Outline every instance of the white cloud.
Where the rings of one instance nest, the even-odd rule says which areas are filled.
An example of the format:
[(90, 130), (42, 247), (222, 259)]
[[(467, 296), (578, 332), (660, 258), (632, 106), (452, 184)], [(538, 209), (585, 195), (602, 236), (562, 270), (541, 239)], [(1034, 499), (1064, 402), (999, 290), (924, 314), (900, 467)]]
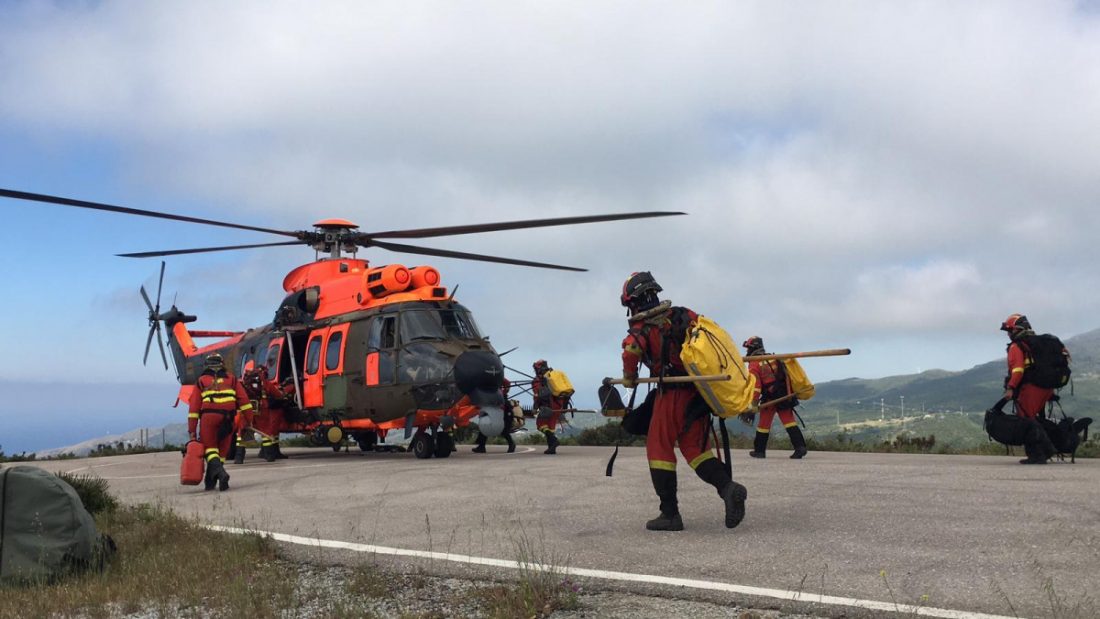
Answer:
[[(435, 260), (500, 344), (571, 355), (579, 365), (602, 357), (614, 369), (619, 330), (618, 286), (628, 272), (650, 268), (673, 298), (746, 330), (789, 344), (870, 337), (945, 339), (981, 332), (1011, 311), (1046, 314), (1047, 322), (1071, 333), (1095, 328), (1100, 302), (1091, 285), (1100, 180), (1100, 20), (1070, 1), (820, 4), (763, 2), (674, 5), (659, 3), (320, 3), (94, 3), (80, 8), (33, 2), (0, 8), (0, 129), (52, 144), (77, 139), (108, 143), (120, 160), (110, 171), (150, 208), (175, 201), (211, 205), (205, 215), (297, 230), (323, 217), (346, 217), (371, 230), (656, 208), (689, 211), (688, 218), (444, 239), (423, 244), (591, 267), (583, 277)], [(266, 320), (279, 296), (280, 271), (309, 254), (267, 249), (256, 258), (214, 257), (176, 271), (182, 296), (204, 277), (190, 272), (230, 269), (245, 294), (204, 295), (190, 305), (220, 322)], [(191, 228), (170, 238), (178, 246), (205, 245), (204, 234)], [(419, 263), (429, 260), (372, 251), (371, 260)], [(1018, 291), (1030, 281), (1041, 281), (1051, 297)], [(953, 365), (943, 358), (906, 365)], [(237, 243), (259, 242), (244, 232)]]

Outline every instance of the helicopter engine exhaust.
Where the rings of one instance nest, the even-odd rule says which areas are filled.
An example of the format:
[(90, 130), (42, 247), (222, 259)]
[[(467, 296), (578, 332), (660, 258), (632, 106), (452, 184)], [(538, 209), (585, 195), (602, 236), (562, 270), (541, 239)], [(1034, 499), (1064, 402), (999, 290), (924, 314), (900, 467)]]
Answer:
[(471, 403), (479, 407), (480, 411), (477, 417), (473, 420), (481, 433), (487, 436), (499, 436), (505, 429), (503, 408), (504, 400), (501, 389), (503, 384), (504, 372), (503, 365), (499, 357), (494, 352), (479, 350), (469, 350), (461, 354), (454, 362), (454, 377), (459, 391), (470, 398)]

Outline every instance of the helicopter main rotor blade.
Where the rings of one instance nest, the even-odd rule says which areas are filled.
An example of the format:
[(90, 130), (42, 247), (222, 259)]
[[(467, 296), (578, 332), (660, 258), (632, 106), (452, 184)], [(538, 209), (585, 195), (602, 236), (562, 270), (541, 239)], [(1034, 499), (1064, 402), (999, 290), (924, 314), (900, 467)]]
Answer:
[(396, 252), (426, 255), (505, 264), (581, 272), (586, 272), (588, 269), (537, 262), (461, 252), (449, 250), (434, 249), (395, 243), (372, 241), (361, 244), (366, 247), (374, 246)]
[(120, 257), (141, 258), (213, 252), (267, 247), (301, 245), (302, 241), (288, 241), (282, 242), (214, 247), (173, 250), (154, 251), (119, 254), (115, 255)]
[(299, 232), (279, 230), (173, 214), (73, 199), (34, 193), (18, 191), (0, 188), (0, 197), (5, 197), (22, 200), (54, 204), (156, 218), (262, 232), (299, 238)]
[(497, 231), (591, 223), (657, 217), (674, 216), (687, 214), (682, 212), (643, 212), (639, 213), (629, 213), (542, 219), (527, 220), (430, 228), (361, 233), (357, 240), (381, 238), (422, 238), (468, 234)]

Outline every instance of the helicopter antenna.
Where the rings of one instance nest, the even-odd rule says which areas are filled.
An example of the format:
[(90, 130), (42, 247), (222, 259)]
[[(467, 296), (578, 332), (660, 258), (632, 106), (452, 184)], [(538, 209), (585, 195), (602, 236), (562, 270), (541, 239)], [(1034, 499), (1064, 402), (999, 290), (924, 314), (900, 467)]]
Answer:
[(460, 284), (456, 284), (452, 289), (450, 296), (448, 298), (448, 303), (453, 302), (455, 295), (456, 294)]
[(502, 357), (518, 349), (519, 347), (517, 346), (497, 355), (498, 357)]
[(159, 312), (162, 289), (165, 267), (165, 261), (161, 262), (156, 301), (155, 306), (151, 301), (142, 284), (139, 290), (141, 295), (149, 310), (149, 323), (150, 327), (147, 338), (143, 360), (143, 365), (146, 365), (153, 337), (155, 332), (157, 339), (160, 353), (165, 370), (169, 370), (163, 344), (160, 327), (160, 312)]

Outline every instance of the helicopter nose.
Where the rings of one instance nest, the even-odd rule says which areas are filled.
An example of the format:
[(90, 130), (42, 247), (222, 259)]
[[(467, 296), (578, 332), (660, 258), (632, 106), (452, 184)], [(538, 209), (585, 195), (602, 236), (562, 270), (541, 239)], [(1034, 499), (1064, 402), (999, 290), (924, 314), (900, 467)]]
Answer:
[(454, 373), (456, 384), (461, 393), (472, 396), (476, 391), (494, 391), (499, 392), (503, 384), (504, 374), (503, 364), (498, 356), (493, 352), (481, 350), (468, 350), (459, 355), (454, 363)]
[(459, 355), (454, 364), (454, 376), (459, 391), (470, 398), (471, 403), (479, 407), (480, 411), (477, 417), (473, 420), (481, 433), (487, 436), (498, 436), (504, 431), (504, 399), (501, 390), (504, 376), (502, 363), (499, 357), (494, 353), (482, 350), (469, 350)]

